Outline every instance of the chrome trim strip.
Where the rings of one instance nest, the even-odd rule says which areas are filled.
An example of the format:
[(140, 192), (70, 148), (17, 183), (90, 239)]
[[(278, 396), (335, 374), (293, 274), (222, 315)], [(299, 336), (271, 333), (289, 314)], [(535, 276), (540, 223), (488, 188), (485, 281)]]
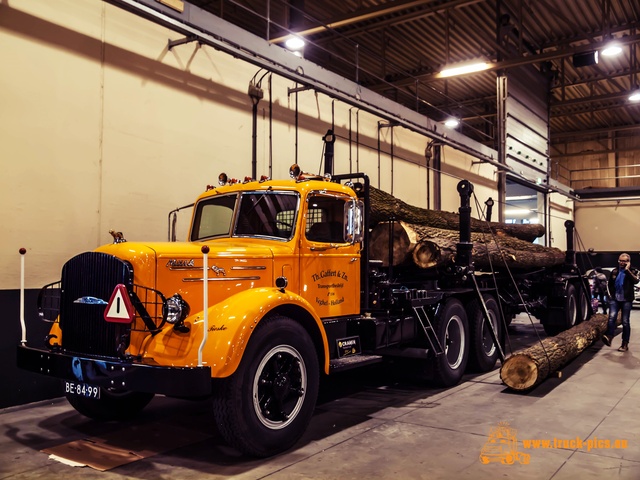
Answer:
[(265, 266), (233, 266), (232, 265), (231, 270), (266, 270), (267, 267)]

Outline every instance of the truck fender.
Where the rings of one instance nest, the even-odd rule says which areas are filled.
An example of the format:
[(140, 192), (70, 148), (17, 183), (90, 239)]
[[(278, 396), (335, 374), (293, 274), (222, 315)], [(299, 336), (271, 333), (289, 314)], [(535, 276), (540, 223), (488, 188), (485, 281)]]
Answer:
[[(305, 319), (310, 320), (302, 323), (308, 330), (310, 326), (317, 328), (317, 336), (321, 341), (324, 355), (325, 373), (329, 368), (329, 357), (328, 342), (322, 322), (308, 302), (297, 294), (275, 288), (256, 288), (240, 292), (208, 308), (208, 336), (202, 353), (203, 363), (211, 368), (212, 377), (227, 377), (234, 373), (240, 362), (252, 334), (259, 322), (273, 312), (284, 314), (297, 311), (304, 313)], [(192, 327), (189, 337), (188, 356), (192, 364), (197, 363), (197, 355), (203, 335), (204, 319), (203, 311), (190, 315), (184, 322)], [(155, 337), (145, 349), (155, 357), (164, 349), (160, 343), (166, 346), (166, 342)], [(292, 319), (300, 321), (299, 317)], [(173, 359), (175, 362), (175, 350)]]

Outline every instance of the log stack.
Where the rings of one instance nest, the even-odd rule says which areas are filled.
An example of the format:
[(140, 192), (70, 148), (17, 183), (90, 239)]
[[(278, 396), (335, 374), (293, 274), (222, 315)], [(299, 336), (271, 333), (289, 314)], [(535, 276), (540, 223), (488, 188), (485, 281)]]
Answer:
[[(459, 231), (459, 214), (455, 213), (426, 209), (410, 205), (385, 192), (374, 187), (370, 187), (371, 219), (371, 226), (381, 222), (387, 222), (392, 215), (398, 221), (403, 221), (409, 224), (423, 225), (444, 230)], [(535, 239), (544, 235), (545, 229), (543, 225), (537, 224), (508, 224), (497, 222), (485, 222), (471, 217), (471, 232), (488, 232), (489, 228), (500, 236), (511, 236), (532, 243)]]
[[(421, 268), (441, 267), (455, 260), (456, 246), (459, 240), (459, 215), (454, 213), (431, 210), (409, 205), (382, 191), (372, 187), (370, 192), (372, 229), (371, 233), (370, 254), (372, 259), (381, 260), (385, 266), (389, 266), (389, 237), (393, 237), (392, 261), (394, 265), (408, 264), (412, 263)], [(472, 218), (471, 223), (474, 265), (477, 270), (488, 270), (507, 266), (511, 268), (540, 268), (563, 264), (566, 255), (560, 250), (530, 243), (545, 233), (544, 226), (537, 224), (506, 224), (498, 222), (485, 222)], [(390, 217), (394, 218), (393, 222), (388, 221)]]
[(580, 324), (553, 337), (545, 338), (538, 344), (523, 350), (518, 351), (506, 359), (500, 370), (500, 377), (503, 383), (513, 390), (523, 392), (530, 390), (539, 384), (551, 374), (557, 371), (577, 356), (599, 338), (606, 330), (608, 317), (603, 314), (596, 314), (587, 321)]

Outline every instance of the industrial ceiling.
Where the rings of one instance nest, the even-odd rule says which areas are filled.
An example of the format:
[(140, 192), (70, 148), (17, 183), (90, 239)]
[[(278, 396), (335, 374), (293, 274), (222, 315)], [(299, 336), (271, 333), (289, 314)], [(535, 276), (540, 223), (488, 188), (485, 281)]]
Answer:
[[(564, 143), (605, 139), (612, 135), (636, 135), (640, 129), (640, 102), (634, 104), (628, 100), (630, 93), (638, 88), (640, 5), (636, 0), (372, 0), (190, 0), (189, 2), (270, 42), (280, 44), (293, 32), (305, 39), (304, 58), (434, 119), (443, 121), (450, 116), (461, 118), (460, 132), (492, 148), (497, 148), (497, 124), (496, 77), (502, 72), (528, 65), (542, 72), (549, 89), (551, 156), (565, 152)], [(446, 66), (480, 59), (490, 65), (485, 71), (441, 79), (438, 73)], [(617, 40), (623, 50), (615, 57), (600, 57), (595, 64), (593, 52), (600, 51), (611, 40)]]

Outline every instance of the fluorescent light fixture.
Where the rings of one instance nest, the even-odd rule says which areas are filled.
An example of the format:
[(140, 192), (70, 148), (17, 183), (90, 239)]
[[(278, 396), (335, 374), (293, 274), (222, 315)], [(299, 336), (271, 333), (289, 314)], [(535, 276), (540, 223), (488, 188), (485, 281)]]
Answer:
[(454, 117), (447, 119), (444, 124), (449, 128), (456, 128), (460, 123), (460, 121), (456, 118), (452, 118)]
[(301, 37), (297, 36), (291, 36), (285, 41), (285, 45), (289, 50), (296, 51), (301, 49), (305, 46), (305, 42)]
[(622, 52), (622, 48), (620, 44), (618, 42), (612, 41), (600, 52), (602, 56), (614, 56), (619, 54)]
[(512, 208), (510, 209), (505, 209), (504, 214), (510, 216), (521, 216), (528, 215), (535, 212), (532, 210), (521, 208)]
[(640, 101), (640, 89), (638, 89), (631, 93), (631, 94), (628, 98), (629, 100), (633, 102), (637, 102)]
[(505, 200), (508, 202), (511, 201), (518, 201), (533, 200), (537, 198), (537, 196), (535, 195), (521, 195), (517, 196), (507, 196)]
[(453, 76), (460, 75), (482, 71), (488, 69), (490, 65), (486, 62), (477, 62), (475, 63), (449, 67), (442, 70), (438, 75), (438, 77), (449, 77)]

